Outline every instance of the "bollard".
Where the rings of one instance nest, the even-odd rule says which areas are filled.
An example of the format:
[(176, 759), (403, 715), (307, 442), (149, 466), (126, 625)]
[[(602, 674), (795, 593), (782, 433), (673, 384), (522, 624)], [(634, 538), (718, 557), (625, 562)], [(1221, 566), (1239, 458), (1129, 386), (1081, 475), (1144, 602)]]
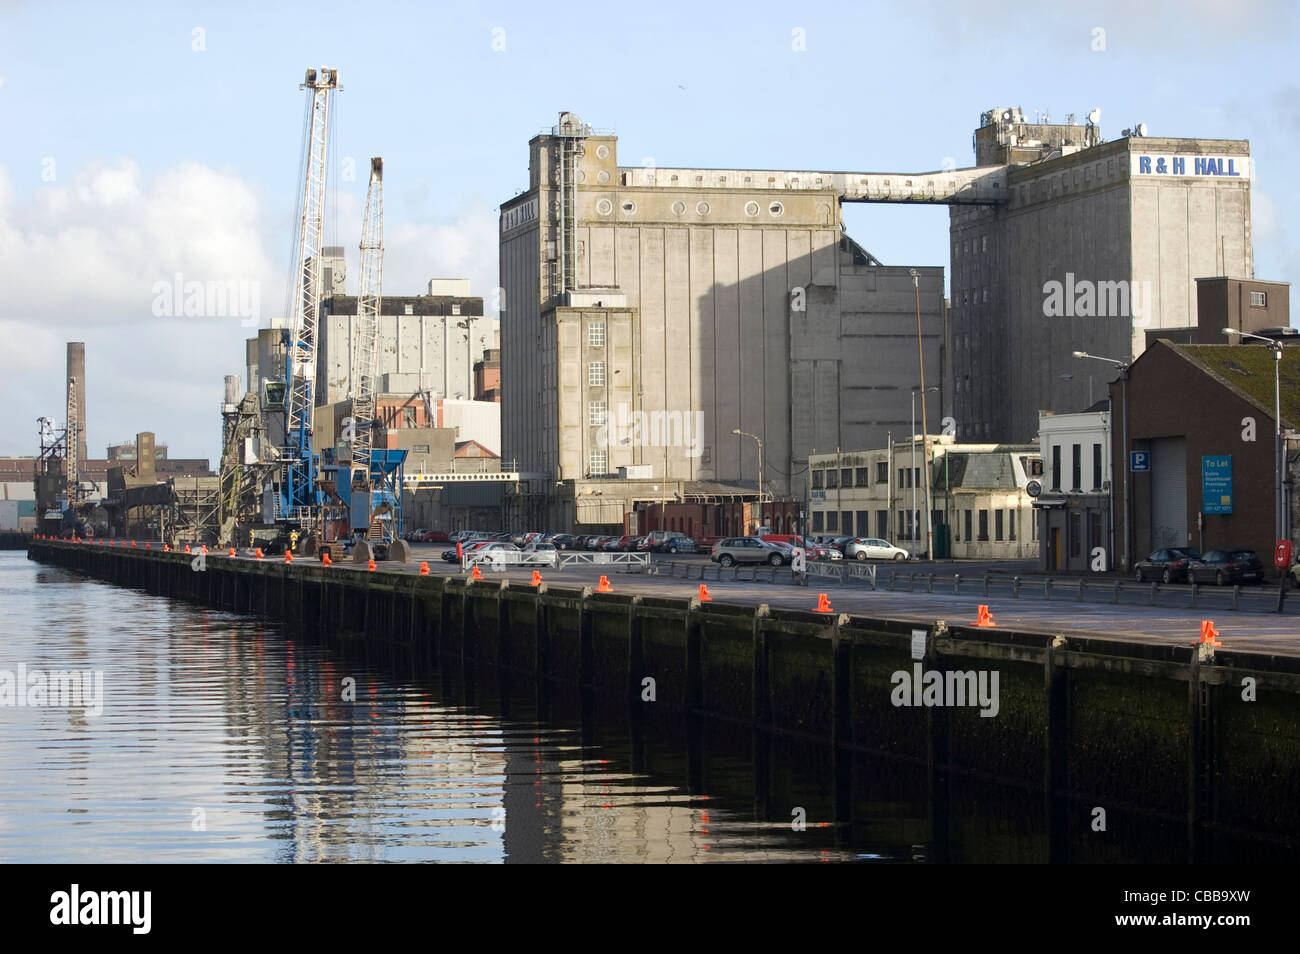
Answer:
[(983, 580), (983, 595), (987, 597), (989, 594), (989, 588), (990, 578), (988, 573), (985, 573)]
[(954, 574), (953, 581), (953, 595), (959, 595), (960, 589), (960, 583), (961, 579), (960, 574)]
[(935, 575), (932, 571), (928, 577), (926, 592), (929, 593), (933, 593), (933, 587)]
[(1083, 602), (1085, 580), (1081, 578), (1079, 581), (1079, 585), (1078, 594), (1077, 598), (1079, 602)]
[(1120, 581), (1115, 581), (1113, 588), (1112, 602), (1118, 605), (1120, 592), (1122, 585)]
[(1044, 581), (1044, 598), (1050, 601), (1051, 597), (1051, 589), (1053, 581), (1051, 577), (1046, 577)]
[(1159, 583), (1152, 582), (1149, 598), (1149, 605), (1155, 605), (1158, 587)]
[(1239, 607), (1239, 600), (1241, 589), (1240, 584), (1233, 585), (1233, 601), (1232, 608), (1236, 611)]
[(1191, 593), (1189, 605), (1190, 608), (1194, 608), (1198, 605), (1199, 585), (1195, 582), (1193, 582), (1191, 588)]
[(1021, 580), (1019, 576), (1014, 576), (1012, 582), (1012, 594), (1013, 598), (1020, 598), (1020, 590)]

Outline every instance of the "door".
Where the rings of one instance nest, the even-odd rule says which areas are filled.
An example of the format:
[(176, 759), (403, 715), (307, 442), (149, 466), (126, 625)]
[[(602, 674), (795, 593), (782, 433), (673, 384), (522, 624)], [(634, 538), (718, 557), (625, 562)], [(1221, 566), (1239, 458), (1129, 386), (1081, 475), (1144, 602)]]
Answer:
[(1150, 549), (1188, 546), (1186, 438), (1178, 437), (1151, 440), (1151, 532)]

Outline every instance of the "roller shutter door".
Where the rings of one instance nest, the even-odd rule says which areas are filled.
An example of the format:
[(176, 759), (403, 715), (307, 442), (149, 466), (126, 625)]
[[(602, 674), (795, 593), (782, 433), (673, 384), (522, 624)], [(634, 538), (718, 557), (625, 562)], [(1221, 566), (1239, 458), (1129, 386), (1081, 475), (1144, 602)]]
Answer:
[(1185, 437), (1155, 439), (1151, 441), (1151, 532), (1150, 549), (1188, 546), (1186, 443)]

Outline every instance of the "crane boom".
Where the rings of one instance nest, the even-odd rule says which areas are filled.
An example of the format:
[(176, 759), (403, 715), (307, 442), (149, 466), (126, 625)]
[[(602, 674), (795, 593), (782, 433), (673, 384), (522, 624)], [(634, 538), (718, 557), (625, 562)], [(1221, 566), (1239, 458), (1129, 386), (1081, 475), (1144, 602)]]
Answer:
[(369, 488), (371, 451), (374, 445), (373, 431), (376, 423), (375, 385), (379, 322), (382, 301), (383, 241), (383, 160), (379, 156), (371, 159), (371, 169), (360, 243), (360, 270), (357, 303), (356, 337), (352, 363), (354, 436), (352, 455), (352, 485)]
[(285, 335), (286, 363), (286, 430), (281, 462), (281, 517), (305, 527), (314, 522), (319, 502), (312, 442), (312, 423), (317, 355), (317, 327), (321, 292), (323, 236), (331, 94), (341, 88), (335, 68), (308, 69), (300, 89), (307, 89), (309, 114), (304, 149), (301, 212), (295, 246), (294, 274), (297, 287), (291, 321)]

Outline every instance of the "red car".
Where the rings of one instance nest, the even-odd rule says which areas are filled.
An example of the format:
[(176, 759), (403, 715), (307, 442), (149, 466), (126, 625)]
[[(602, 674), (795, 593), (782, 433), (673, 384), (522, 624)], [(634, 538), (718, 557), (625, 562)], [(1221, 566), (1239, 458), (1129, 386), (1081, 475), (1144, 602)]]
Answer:
[(421, 538), (422, 542), (428, 543), (445, 542), (449, 542), (448, 534), (442, 531), (431, 530), (426, 532)]

